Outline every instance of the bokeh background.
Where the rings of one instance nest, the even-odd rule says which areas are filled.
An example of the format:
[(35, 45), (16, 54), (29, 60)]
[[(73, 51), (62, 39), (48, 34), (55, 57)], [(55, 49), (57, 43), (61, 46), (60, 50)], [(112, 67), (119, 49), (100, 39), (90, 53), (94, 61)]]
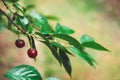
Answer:
[[(81, 35), (86, 34), (90, 35), (92, 37), (99, 43), (110, 50), (111, 52), (98, 51), (90, 49), (86, 49), (94, 58), (97, 62), (96, 66), (96, 70), (88, 65), (85, 61), (78, 57), (71, 57), (70, 55), (70, 59), (72, 63), (73, 70), (72, 74), (72, 78), (69, 77), (65, 71), (63, 67), (62, 69), (59, 64), (51, 54), (50, 50), (47, 47), (40, 43), (36, 41), (36, 43), (39, 54), (37, 58), (37, 61), (35, 62), (27, 56), (27, 49), (30, 47), (27, 39), (23, 36), (20, 37), (25, 40), (26, 44), (26, 45), (23, 49), (19, 49), (15, 47), (15, 40), (17, 39), (17, 35), (14, 34), (6, 29), (2, 28), (0, 32), (0, 80), (7, 80), (3, 75), (11, 68), (18, 65), (24, 64), (28, 64), (32, 65), (37, 68), (43, 77), (43, 78), (52, 77), (57, 77), (61, 79), (62, 80), (120, 80), (120, 4), (120, 0), (22, 0), (21, 2), (26, 5), (31, 4), (35, 4), (35, 10), (45, 15), (51, 15), (55, 16), (59, 18), (59, 20), (55, 21), (50, 21), (50, 22), (54, 29), (55, 24), (58, 22), (64, 25), (68, 26), (74, 30), (75, 30), (75, 34), (71, 35), (77, 38), (79, 40)], [(0, 7), (4, 9), (4, 8), (1, 2), (0, 3)]]

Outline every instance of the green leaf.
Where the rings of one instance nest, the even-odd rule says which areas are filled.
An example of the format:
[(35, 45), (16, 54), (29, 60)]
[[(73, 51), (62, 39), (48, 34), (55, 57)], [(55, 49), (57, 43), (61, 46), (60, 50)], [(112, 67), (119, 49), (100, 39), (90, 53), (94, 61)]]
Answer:
[(29, 24), (28, 23), (27, 28), (28, 33), (32, 33), (33, 29), (33, 27)]
[(45, 36), (40, 33), (36, 32), (35, 34), (36, 34), (43, 38), (45, 41), (40, 41), (43, 43), (50, 49), (53, 55), (59, 63), (61, 66), (61, 61), (62, 63), (60, 55), (58, 54), (57, 47), (52, 45), (53, 44), (49, 43), (49, 41)]
[[(35, 25), (41, 27), (41, 32), (42, 34), (46, 34), (53, 33), (53, 31), (51, 27), (48, 23), (47, 19), (41, 15), (34, 11), (32, 11), (29, 16), (30, 16), (35, 19), (35, 24), (34, 22)], [(39, 25), (40, 25), (41, 26), (39, 26)]]
[(93, 38), (85, 34), (81, 37), (80, 41), (82, 46), (85, 47), (92, 48), (97, 50), (110, 51), (104, 47), (96, 42), (95, 41)]
[(33, 19), (33, 25), (37, 26), (40, 30), (42, 28), (45, 23), (46, 25), (45, 19), (44, 21), (43, 17), (36, 13), (35, 15), (35, 12), (31, 12), (30, 15)]
[(25, 17), (19, 17), (22, 24), (22, 25), (26, 26), (28, 23), (29, 22), (27, 18)]
[(20, 1), (18, 0), (5, 0), (5, 1), (13, 3)]
[(40, 15), (38, 15), (40, 14), (35, 11), (31, 11), (33, 12), (30, 12), (29, 16), (30, 16), (36, 19), (44, 22), (42, 19), (43, 17)]
[(15, 2), (13, 5), (16, 9), (17, 10), (21, 11), (23, 14), (26, 12), (26, 9), (19, 4), (20, 3)]
[(70, 45), (72, 45), (78, 49), (82, 51), (82, 48), (80, 43), (78, 42), (80, 41), (78, 41), (74, 38), (66, 34), (53, 34), (52, 36), (62, 39), (69, 42)]
[(13, 4), (13, 7), (14, 5), (17, 9), (20, 5), (20, 4), (16, 2), (16, 3)]
[(39, 20), (35, 19), (34, 21), (33, 19), (33, 25), (36, 26), (40, 31), (42, 27), (42, 25)]
[(110, 51), (101, 45), (95, 42), (86, 42), (81, 44), (84, 48), (85, 47), (92, 48), (98, 50), (108, 51)]
[(36, 29), (40, 31), (42, 27), (42, 23), (39, 19), (40, 15), (36, 13), (35, 15), (35, 11), (33, 11), (27, 14), (26, 15), (26, 16), (30, 23), (32, 23), (32, 26), (36, 28)]
[(20, 25), (20, 27), (26, 31), (27, 31), (27, 26), (29, 22), (27, 18), (19, 15), (17, 15), (16, 23), (19, 25)]
[(49, 34), (54, 32), (48, 23), (46, 23), (42, 26), (41, 30), (42, 34)]
[(62, 59), (62, 63), (67, 73), (71, 76), (72, 68), (71, 69), (71, 64), (69, 58), (66, 54), (64, 50), (63, 52), (63, 50), (59, 48), (59, 53)]
[(21, 66), (17, 66), (9, 70), (5, 75), (5, 77), (6, 77), (12, 80), (42, 80), (42, 78), (40, 74), (33, 66), (27, 65), (19, 65)]
[(41, 37), (47, 42), (49, 42), (49, 40), (42, 34), (38, 32), (35, 33), (35, 34)]
[(26, 32), (28, 28), (28, 20), (25, 18), (20, 17), (22, 18), (20, 18), (19, 16), (18, 20), (19, 18), (18, 22), (19, 20), (19, 24), (23, 30), (24, 29)]
[(58, 23), (57, 23), (55, 31), (55, 33), (60, 34), (71, 34), (75, 32), (71, 29), (65, 26)]
[(59, 20), (57, 17), (49, 15), (48, 15), (44, 17), (48, 18), (46, 19), (53, 20)]
[(47, 78), (44, 80), (61, 80), (61, 79), (53, 77), (49, 77), (51, 78)]
[(50, 42), (50, 44), (59, 48), (65, 52), (71, 55), (74, 55), (68, 51), (64, 46), (56, 42)]
[(80, 39), (80, 43), (90, 42), (94, 42), (94, 39), (91, 37), (85, 34), (83, 35), (82, 35)]
[(95, 60), (87, 53), (83, 51), (78, 50), (77, 48), (73, 46), (69, 46), (68, 48), (74, 53), (78, 55), (78, 56), (82, 58), (90, 65), (94, 67)]
[(36, 5), (30, 4), (26, 6), (27, 11), (28, 9), (32, 9), (36, 7), (34, 6)]
[(61, 61), (62, 63), (60, 55), (58, 54), (57, 47), (54, 46), (47, 42), (43, 41), (42, 41), (51, 51), (53, 55), (59, 63), (61, 66)]

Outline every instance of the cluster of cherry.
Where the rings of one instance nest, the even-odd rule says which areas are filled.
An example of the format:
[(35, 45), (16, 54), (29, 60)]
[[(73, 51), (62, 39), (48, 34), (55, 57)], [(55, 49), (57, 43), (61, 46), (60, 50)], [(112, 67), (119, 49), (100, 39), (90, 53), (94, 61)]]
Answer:
[[(35, 59), (37, 55), (38, 54), (36, 49), (35, 48), (32, 48), (28, 49), (27, 53), (30, 58), (34, 58)], [(21, 48), (23, 48), (25, 45), (25, 41), (21, 39), (17, 39), (15, 42), (16, 47)]]

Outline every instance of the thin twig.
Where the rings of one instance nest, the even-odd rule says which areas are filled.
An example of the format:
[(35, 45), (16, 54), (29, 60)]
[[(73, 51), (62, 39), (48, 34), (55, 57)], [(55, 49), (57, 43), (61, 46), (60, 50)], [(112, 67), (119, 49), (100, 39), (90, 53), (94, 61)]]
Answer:
[(32, 36), (33, 37), (38, 41), (42, 42), (43, 40), (40, 39), (42, 38), (37, 37), (34, 35), (29, 34), (22, 29), (13, 22), (13, 20), (11, 20), (11, 19), (4, 11), (0, 9), (0, 11), (12, 24), (19, 30), (24, 34), (28, 36)]
[(1, 9), (0, 8), (0, 12), (5, 16), (6, 16), (7, 19), (18, 29), (23, 33), (27, 35), (30, 35), (22, 29), (14, 23), (8, 15)]
[(6, 9), (9, 9), (8, 5), (6, 4), (4, 0), (2, 0), (3, 4), (5, 5)]
[(12, 20), (13, 21), (14, 21), (16, 17), (16, 13), (17, 12), (13, 13)]
[[(21, 28), (13, 22), (15, 18), (16, 14), (16, 12), (13, 12), (8, 6), (4, 0), (2, 0), (3, 3), (7, 10), (8, 9), (11, 13), (12, 11), (13, 15), (12, 20), (1, 8), (0, 11), (4, 16), (6, 16), (7, 19), (19, 30), (23, 33), (27, 35), (28, 36), (29, 36), (31, 35), (26, 32)], [(30, 36), (32, 36), (37, 40), (41, 42), (42, 41), (41, 38), (39, 38), (33, 35)]]
[(14, 14), (14, 13), (8, 6), (5, 2), (6, 1), (2, 0), (3, 3), (6, 8), (7, 9)]

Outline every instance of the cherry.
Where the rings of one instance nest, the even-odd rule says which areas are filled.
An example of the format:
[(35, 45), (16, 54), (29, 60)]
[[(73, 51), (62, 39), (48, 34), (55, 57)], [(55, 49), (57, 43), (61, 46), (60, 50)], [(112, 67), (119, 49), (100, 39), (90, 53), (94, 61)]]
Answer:
[(27, 53), (30, 58), (36, 58), (37, 54), (37, 50), (35, 48), (32, 48), (28, 49)]
[(25, 46), (25, 44), (24, 40), (20, 39), (17, 39), (15, 42), (16, 47), (21, 48)]

